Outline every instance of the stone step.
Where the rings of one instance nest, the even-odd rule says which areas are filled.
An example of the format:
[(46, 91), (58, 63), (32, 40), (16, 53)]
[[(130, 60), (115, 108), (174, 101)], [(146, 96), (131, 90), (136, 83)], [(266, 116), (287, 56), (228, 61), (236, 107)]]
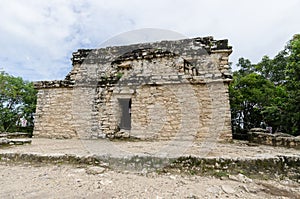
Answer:
[(20, 145), (27, 144), (31, 144), (32, 140), (30, 139), (19, 138), (13, 139), (4, 138), (0, 138), (0, 146), (3, 145)]
[(0, 138), (26, 138), (30, 137), (30, 134), (21, 132), (16, 132), (14, 133), (0, 133)]
[(20, 145), (27, 144), (31, 144), (32, 140), (30, 139), (8, 139), (10, 144)]

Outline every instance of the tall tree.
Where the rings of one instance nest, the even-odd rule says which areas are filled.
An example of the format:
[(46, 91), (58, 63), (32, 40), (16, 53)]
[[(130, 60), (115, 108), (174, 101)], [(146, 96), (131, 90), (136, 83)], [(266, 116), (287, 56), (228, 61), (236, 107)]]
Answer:
[(36, 92), (31, 82), (25, 81), (19, 77), (14, 77), (4, 73), (0, 73), (0, 131), (5, 131), (9, 132), (18, 130), (19, 122), (22, 117), (27, 120), (29, 124), (33, 124), (33, 113), (35, 112), (36, 100)]
[[(230, 85), (229, 89), (232, 119), (233, 117), (232, 124), (235, 130), (236, 128), (240, 133), (244, 133), (255, 127), (259, 127), (264, 120), (262, 112), (264, 111), (264, 108), (268, 103), (274, 94), (275, 87), (271, 81), (265, 78), (261, 75), (254, 72), (255, 67), (251, 64), (249, 60), (239, 59), (238, 65), (242, 68), (233, 74), (233, 81)], [(244, 69), (247, 68), (247, 70)]]
[(293, 39), (289, 42), (286, 48), (286, 49), (288, 56), (288, 63), (287, 63), (285, 72), (286, 76), (286, 80), (285, 85), (287, 92), (287, 96), (288, 98), (285, 112), (287, 121), (288, 126), (286, 126), (286, 130), (291, 132), (291, 133), (296, 135), (300, 135), (300, 34), (296, 34), (298, 35), (294, 35)]
[(286, 47), (275, 56), (273, 60), (266, 56), (265, 55), (258, 64), (252, 64), (248, 59), (240, 58), (238, 64), (239, 70), (233, 73), (233, 81), (230, 86), (230, 99), (233, 121), (231, 125), (240, 132), (247, 132), (250, 128), (259, 127), (262, 122), (273, 127), (273, 131), (280, 131), (296, 135), (300, 135), (300, 35), (295, 35), (292, 40), (289, 41)]

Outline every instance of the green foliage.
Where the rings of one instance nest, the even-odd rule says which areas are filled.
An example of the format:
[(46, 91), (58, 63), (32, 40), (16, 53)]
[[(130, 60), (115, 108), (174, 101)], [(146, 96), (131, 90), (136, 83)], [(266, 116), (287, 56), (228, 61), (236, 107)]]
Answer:
[(233, 78), (233, 82), (231, 83), (229, 88), (231, 108), (233, 121), (233, 126), (237, 126), (246, 131), (250, 130), (251, 128), (258, 127), (263, 119), (263, 115), (261, 114), (270, 99), (274, 94), (274, 90), (275, 86), (269, 80), (265, 79), (262, 75), (252, 72), (246, 73), (246, 75), (240, 75), (245, 73), (245, 71), (238, 71), (234, 73)]
[(0, 131), (10, 132), (14, 131), (19, 130), (19, 125), (17, 124), (23, 116), (27, 120), (29, 124), (33, 125), (33, 113), (35, 112), (36, 102), (36, 92), (31, 82), (24, 81), (21, 77), (14, 77), (4, 73), (3, 75), (1, 72), (0, 77)]
[(287, 47), (288, 52), (289, 54), (288, 59), (287, 57), (288, 62), (286, 66), (286, 80), (285, 84), (287, 92), (287, 103), (285, 111), (285, 113), (287, 117), (289, 125), (287, 129), (293, 133), (299, 135), (300, 127), (300, 34), (299, 34), (294, 36), (294, 37), (289, 43)]
[(300, 49), (300, 35), (295, 35), (293, 39), (288, 44), (283, 51), (279, 52), (273, 59), (271, 59), (265, 55), (258, 64), (252, 64), (248, 59), (240, 58), (238, 64), (239, 70), (233, 73), (233, 81), (230, 85), (229, 91), (232, 117), (232, 124), (235, 130), (239, 133), (243, 133), (254, 127), (259, 127), (263, 122), (273, 127), (273, 131), (280, 131), (295, 135), (300, 135)]
[(118, 72), (116, 76), (118, 79), (121, 79), (124, 74), (122, 72)]

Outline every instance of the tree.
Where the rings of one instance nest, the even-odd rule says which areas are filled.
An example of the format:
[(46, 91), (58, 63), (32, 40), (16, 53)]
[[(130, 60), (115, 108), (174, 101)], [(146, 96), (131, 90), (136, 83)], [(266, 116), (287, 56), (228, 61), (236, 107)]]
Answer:
[(289, 42), (286, 48), (286, 49), (288, 56), (287, 60), (288, 60), (285, 71), (286, 77), (285, 85), (287, 92), (287, 104), (285, 108), (285, 113), (287, 121), (288, 126), (286, 126), (286, 130), (291, 132), (292, 134), (296, 135), (300, 135), (300, 34), (296, 34), (298, 35), (294, 35), (293, 39)]
[(232, 119), (233, 117), (232, 123), (233, 127), (240, 133), (245, 133), (251, 129), (255, 127), (259, 127), (264, 118), (262, 113), (267, 105), (274, 94), (275, 87), (273, 83), (260, 74), (253, 72), (255, 69), (254, 65), (252, 65), (250, 61), (245, 59), (239, 59), (238, 65), (242, 68), (233, 74), (233, 81), (230, 85), (229, 90), (231, 109)]
[(233, 76), (233, 80), (229, 88), (230, 99), (233, 129), (237, 129), (237, 133), (246, 133), (250, 128), (259, 127), (261, 123), (266, 123), (268, 125), (273, 127), (273, 132), (279, 131), (295, 135), (300, 135), (300, 35), (295, 35), (292, 40), (290, 40), (285, 48), (281, 51), (272, 59), (265, 55), (258, 64), (252, 64), (248, 59), (240, 58), (238, 64), (239, 70), (234, 72)]
[(19, 77), (14, 77), (9, 75), (5, 73), (0, 73), (0, 131), (9, 132), (15, 131), (19, 129), (18, 123), (22, 117), (27, 120), (29, 125), (31, 125), (31, 130), (32, 132), (33, 120), (33, 113), (35, 112), (36, 102), (36, 91), (33, 87), (33, 83), (26, 81)]
[(274, 97), (266, 107), (263, 113), (265, 117), (272, 121), (273, 125), (277, 126), (277, 130), (278, 130), (295, 135), (300, 135), (300, 80), (299, 76), (300, 70), (300, 35), (295, 35), (292, 40), (290, 40), (284, 50), (280, 51), (275, 57), (274, 59), (269, 59), (268, 63), (263, 59), (256, 67), (257, 71), (265, 74), (269, 73), (264, 77), (271, 80), (276, 86), (276, 93)]

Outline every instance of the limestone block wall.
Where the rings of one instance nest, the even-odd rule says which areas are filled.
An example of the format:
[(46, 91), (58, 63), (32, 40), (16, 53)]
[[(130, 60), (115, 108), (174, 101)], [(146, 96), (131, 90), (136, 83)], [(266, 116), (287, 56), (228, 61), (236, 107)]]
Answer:
[[(109, 88), (101, 88), (100, 97), (102, 102), (99, 106), (101, 123), (99, 125), (105, 135), (113, 137), (119, 129), (118, 126), (120, 122), (120, 112), (118, 103), (118, 99), (126, 98), (130, 98), (132, 101), (131, 113), (132, 127), (130, 131), (130, 136), (145, 139), (191, 139), (195, 138), (200, 139), (231, 139), (230, 110), (228, 92), (228, 82), (221, 81), (217, 79), (217, 81), (205, 80), (205, 76), (216, 77), (221, 77), (221, 73), (217, 68), (229, 62), (224, 63), (222, 54), (217, 54), (214, 58), (214, 64), (216, 65), (211, 67), (212, 72), (202, 71), (203, 75), (202, 78), (199, 74), (190, 81), (186, 79), (189, 75), (184, 70), (184, 60), (180, 57), (152, 59), (151, 61), (141, 60), (126, 61), (123, 65), (131, 66), (132, 70), (121, 70), (123, 77), (113, 86)], [(204, 60), (209, 63), (211, 61), (207, 56)]]
[(131, 113), (132, 125), (131, 135), (135, 137), (146, 139), (170, 139), (175, 137), (179, 132), (181, 128), (182, 122), (181, 122), (183, 113), (182, 111), (182, 107), (180, 104), (180, 100), (175, 93), (180, 86), (176, 85), (166, 85), (156, 86), (144, 85), (138, 90), (136, 94), (132, 99), (132, 109)]
[(53, 88), (49, 89), (42, 89), (38, 90), (37, 105), (35, 117), (34, 137), (57, 138), (71, 138), (76, 136), (73, 126), (73, 113), (72, 108), (73, 88)]
[(213, 141), (218, 139), (222, 140), (231, 139), (230, 116), (230, 109), (228, 103), (227, 85), (222, 83), (214, 83), (213, 85), (199, 84), (194, 85), (186, 84), (155, 86), (144, 86), (137, 95), (133, 97), (132, 106), (132, 118), (133, 126), (131, 132), (132, 136), (143, 138), (170, 139), (178, 139), (183, 140), (190, 139), (205, 140), (209, 139)]
[(97, 120), (99, 112), (95, 109), (95, 96), (96, 88), (94, 87), (77, 86), (73, 88), (73, 95), (72, 99), (70, 99), (72, 102), (72, 106), (73, 126), (72, 126), (77, 136), (81, 139), (89, 139), (93, 137), (98, 137), (98, 120)]
[(231, 125), (231, 116), (229, 102), (228, 83), (220, 82), (209, 82), (211, 83), (203, 84), (193, 85), (195, 94), (197, 99), (200, 112), (199, 117), (200, 126), (198, 127), (196, 138), (199, 140), (215, 141), (216, 140), (228, 140), (232, 138)]

